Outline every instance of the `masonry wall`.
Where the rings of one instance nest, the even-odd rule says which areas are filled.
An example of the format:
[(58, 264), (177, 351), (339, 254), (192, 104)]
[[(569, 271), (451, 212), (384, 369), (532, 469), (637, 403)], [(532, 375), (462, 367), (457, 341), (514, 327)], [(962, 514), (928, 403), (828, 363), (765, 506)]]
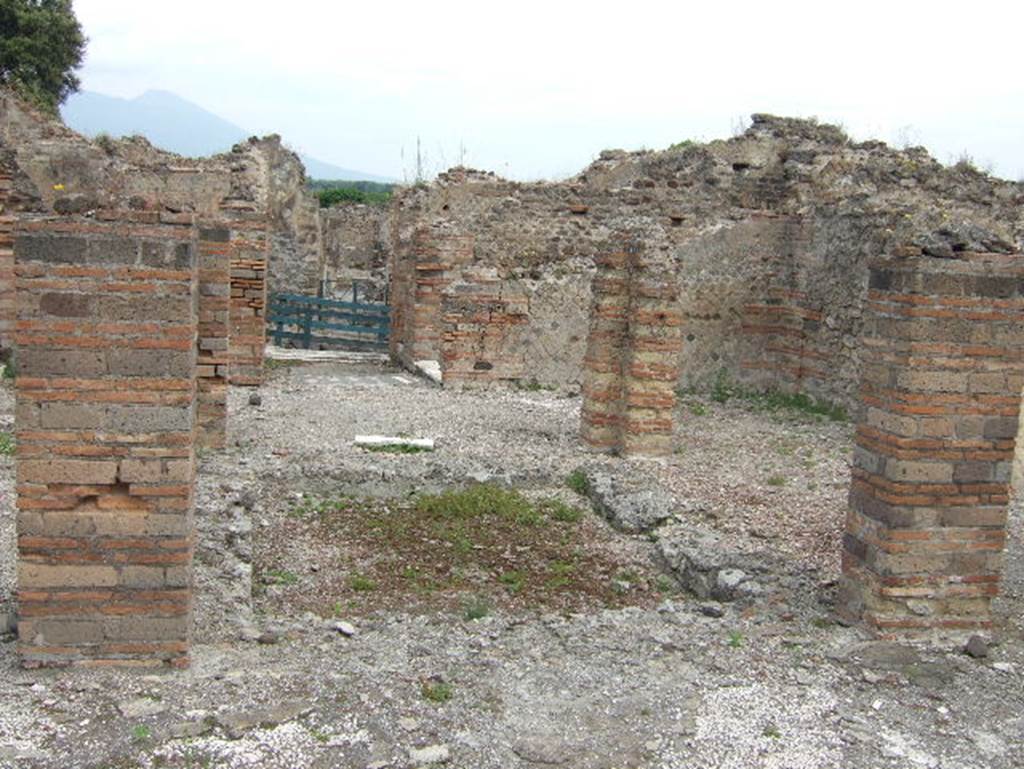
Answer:
[(14, 244), (18, 299), (17, 458), (19, 651), (26, 666), (100, 665), (185, 666), (189, 658), (193, 533), (198, 267), (191, 223), (169, 224), (157, 214), (136, 214), (133, 221), (64, 219), (19, 222)]
[(679, 360), (682, 346), (681, 332), (682, 320), (674, 276), (663, 268), (638, 238), (626, 236), (613, 238), (597, 260), (597, 273), (593, 282), (593, 302), (584, 371), (583, 403), (581, 410), (581, 436), (585, 444), (597, 450), (628, 455), (664, 455), (671, 454)]
[(475, 238), (457, 232), (450, 224), (442, 221), (417, 226), (409, 239), (401, 245), (393, 266), (391, 278), (391, 301), (392, 305), (391, 342), (392, 354), (405, 365), (424, 360), (441, 361), (442, 318), (442, 297), (445, 290), (456, 278), (461, 268), (472, 262)]
[(268, 265), (270, 247), (267, 224), (260, 214), (254, 212), (246, 214), (236, 212), (230, 222), (229, 248), (230, 258), (230, 294), (231, 298), (229, 341), (230, 384), (245, 386), (257, 386), (262, 384), (264, 375), (263, 365), (266, 342), (266, 325)]
[(221, 222), (204, 222), (198, 230), (198, 271), (199, 289), (198, 314), (196, 447), (218, 449), (226, 446), (227, 415), (227, 398), (230, 372), (229, 337), (231, 302), (231, 230)]
[(999, 590), (1005, 545), (1008, 495), (1024, 378), (1024, 255), (963, 254), (959, 259), (939, 259), (922, 256), (884, 260), (872, 265), (864, 328), (862, 398), (866, 408), (857, 428), (853, 478), (844, 546), (840, 612), (889, 633), (982, 629), (990, 624), (990, 603)]
[(444, 386), (473, 387), (483, 383), (501, 382), (512, 383), (528, 380), (531, 368), (524, 354), (511, 343), (521, 326), (528, 323), (528, 307), (525, 295), (513, 291), (501, 281), (493, 269), (464, 269), (457, 280), (445, 288), (442, 295), (440, 359)]
[(9, 354), (13, 346), (12, 334), (14, 330), (15, 312), (13, 235), (15, 219), (12, 211), (7, 208), (13, 181), (9, 172), (0, 163), (0, 354)]
[(332, 208), (321, 210), (326, 295), (343, 300), (352, 298), (353, 284), (357, 284), (359, 296), (370, 301), (384, 302), (387, 292), (387, 247), (389, 210), (384, 205), (342, 204)]

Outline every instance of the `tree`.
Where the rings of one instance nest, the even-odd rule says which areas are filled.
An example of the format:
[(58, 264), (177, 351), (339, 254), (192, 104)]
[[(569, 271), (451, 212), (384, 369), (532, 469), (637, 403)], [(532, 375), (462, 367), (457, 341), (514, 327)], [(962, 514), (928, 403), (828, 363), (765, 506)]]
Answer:
[(79, 90), (80, 82), (74, 71), (81, 65), (87, 40), (73, 11), (71, 0), (0, 0), (0, 85), (9, 87), (23, 98), (48, 112), (55, 114), (59, 105), (71, 94)]

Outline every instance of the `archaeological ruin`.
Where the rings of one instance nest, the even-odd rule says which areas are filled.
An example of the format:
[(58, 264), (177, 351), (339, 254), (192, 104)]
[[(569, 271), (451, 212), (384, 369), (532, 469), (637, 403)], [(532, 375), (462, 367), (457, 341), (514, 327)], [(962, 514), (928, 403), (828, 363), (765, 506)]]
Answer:
[(704, 144), (684, 142), (663, 152), (606, 151), (580, 174), (561, 182), (515, 182), (466, 168), (451, 169), (432, 183), (400, 187), (387, 207), (355, 206), (321, 211), (304, 186), (302, 163), (274, 137), (250, 140), (215, 158), (187, 159), (158, 150), (141, 139), (90, 141), (0, 93), (0, 348), (17, 369), (18, 646), (25, 666), (188, 666), (191, 622), (196, 452), (226, 445), (228, 388), (262, 383), (268, 297), (275, 292), (350, 298), (355, 282), (365, 295), (390, 304), (390, 358), (412, 371), (435, 367), (445, 388), (481, 389), (531, 384), (581, 395), (579, 450), (658, 458), (672, 452), (674, 430), (686, 428), (676, 392), (717, 384), (806, 395), (847, 409), (857, 426), (837, 613), (887, 636), (953, 633), (989, 627), (1002, 572), (1024, 369), (1024, 185), (990, 177), (964, 163), (946, 168), (920, 148), (851, 141), (837, 127), (758, 114), (743, 135)]

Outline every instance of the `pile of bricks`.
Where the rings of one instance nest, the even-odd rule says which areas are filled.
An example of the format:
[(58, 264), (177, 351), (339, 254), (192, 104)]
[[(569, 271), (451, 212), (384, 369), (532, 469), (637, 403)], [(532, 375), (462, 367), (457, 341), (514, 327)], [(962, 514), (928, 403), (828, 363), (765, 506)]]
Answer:
[(231, 384), (246, 386), (257, 386), (263, 383), (263, 364), (266, 341), (267, 275), (269, 242), (265, 221), (254, 215), (236, 214), (230, 220), (230, 338), (229, 351)]
[(861, 619), (883, 633), (968, 630), (990, 625), (990, 600), (998, 593), (1006, 533), (1008, 492), (1024, 377), (1024, 260), (1022, 256), (964, 254), (956, 261), (919, 256), (878, 261), (871, 269), (863, 345), (862, 399), (867, 410), (857, 428), (854, 469), (843, 555), (843, 581), (839, 610), (852, 619)]
[(498, 381), (512, 382), (521, 380), (526, 376), (527, 368), (523, 354), (515, 352), (515, 332), (528, 322), (528, 300), (524, 293), (511, 291), (493, 269), (469, 270), (462, 271), (460, 280), (445, 290), (442, 300), (441, 364), (445, 385), (467, 386)]
[(148, 213), (104, 221), (71, 219), (18, 222), (14, 246), (18, 297), (17, 466), (20, 650), (25, 665), (187, 665), (189, 652), (193, 531), (198, 263), (193, 226)]
[(592, 286), (592, 308), (584, 373), (581, 435), (585, 443), (598, 450), (629, 455), (662, 455), (671, 453), (677, 385), (682, 344), (681, 332), (682, 314), (678, 305), (678, 288), (672, 276), (646, 259), (640, 241), (618, 236), (597, 259), (597, 271)]

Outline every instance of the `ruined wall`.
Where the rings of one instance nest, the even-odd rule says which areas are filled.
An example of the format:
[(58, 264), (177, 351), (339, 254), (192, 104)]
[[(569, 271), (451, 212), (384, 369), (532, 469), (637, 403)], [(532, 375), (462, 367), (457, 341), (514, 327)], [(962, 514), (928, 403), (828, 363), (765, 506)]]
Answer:
[(384, 301), (387, 293), (387, 251), (389, 210), (386, 206), (355, 204), (341, 204), (321, 211), (326, 289), (326, 295), (342, 300), (351, 299), (353, 283), (358, 281), (360, 297), (370, 301)]
[(305, 190), (304, 169), (297, 155), (284, 147), (278, 135), (242, 142), (226, 153), (208, 158), (186, 158), (155, 148), (141, 137), (114, 140), (90, 141), (0, 90), (0, 157), (7, 158), (16, 171), (11, 189), (19, 210), (36, 210), (79, 215), (96, 210), (137, 210), (193, 213), (203, 217), (216, 217), (233, 208), (265, 212), (269, 225), (270, 256), (268, 261), (271, 289), (316, 294), (323, 272), (318, 200)]
[(198, 271), (191, 216), (146, 213), (93, 219), (68, 218), (20, 221), (15, 239), (18, 303), (17, 454), (19, 653), (27, 666), (98, 665), (187, 666), (191, 625), (191, 571), (193, 528)]
[(1007, 252), (1024, 242), (1024, 188), (961, 166), (946, 169), (919, 148), (897, 151), (878, 142), (851, 143), (835, 126), (758, 115), (745, 135), (704, 145), (689, 143), (667, 152), (606, 152), (580, 175), (560, 183), (517, 183), (466, 169), (454, 169), (426, 187), (401, 190), (394, 200), (389, 222), (388, 258), (393, 270), (400, 269), (417, 226), (443, 219), (455, 230), (475, 236), (471, 267), (494, 269), (503, 286), (526, 297), (528, 321), (505, 335), (509, 355), (524, 355), (540, 383), (571, 387), (580, 385), (595, 248), (614, 231), (641, 228), (669, 244), (664, 259), (678, 280), (686, 344), (680, 367), (680, 385), (706, 384), (721, 372), (749, 386), (807, 392), (855, 408), (860, 368), (858, 347), (869, 258), (907, 245), (938, 256), (969, 250)]

